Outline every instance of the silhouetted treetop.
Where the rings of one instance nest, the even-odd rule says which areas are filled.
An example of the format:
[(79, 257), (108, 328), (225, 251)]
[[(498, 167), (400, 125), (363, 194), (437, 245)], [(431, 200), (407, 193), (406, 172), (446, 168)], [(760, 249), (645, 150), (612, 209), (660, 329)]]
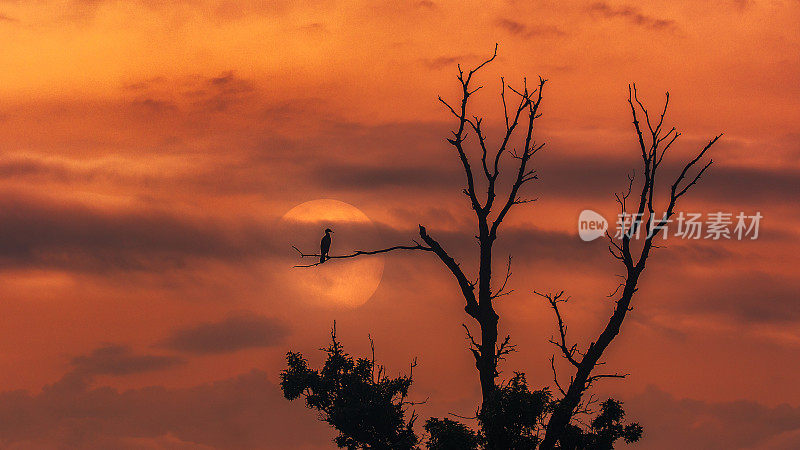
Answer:
[[(307, 407), (318, 411), (321, 419), (337, 430), (339, 434), (333, 441), (341, 448), (354, 449), (407, 450), (419, 448), (421, 441), (413, 429), (417, 415), (406, 408), (414, 403), (406, 400), (413, 381), (412, 376), (386, 377), (384, 367), (375, 363), (374, 348), (371, 358), (354, 358), (347, 354), (336, 337), (335, 330), (331, 332), (331, 344), (322, 350), (328, 355), (321, 370), (310, 369), (303, 355), (293, 352), (287, 353), (287, 368), (281, 374), (281, 387), (286, 398), (292, 401), (304, 396)], [(511, 379), (499, 385), (487, 402), (483, 403), (476, 417), (479, 428), (474, 430), (465, 424), (448, 418), (428, 418), (423, 427), (426, 433), (423, 445), (430, 450), (486, 450), (492, 448), (512, 450), (535, 449), (540, 444), (547, 421), (558, 402), (554, 400), (548, 388), (530, 391), (524, 373), (515, 373)], [(600, 411), (586, 428), (570, 424), (558, 444), (561, 449), (605, 450), (613, 448), (614, 442), (620, 439), (630, 442), (638, 441), (643, 429), (637, 423), (623, 424), (624, 412), (621, 402), (610, 399), (602, 403)], [(487, 429), (493, 438), (491, 444), (486, 433)]]
[(407, 395), (412, 382), (411, 376), (387, 377), (382, 366), (376, 366), (374, 359), (360, 358), (355, 360), (344, 351), (336, 337), (335, 326), (331, 332), (331, 344), (322, 350), (328, 354), (322, 370), (310, 369), (306, 360), (300, 353), (287, 352), (287, 368), (281, 374), (281, 387), (286, 398), (292, 400), (304, 397), (308, 407), (319, 411), (321, 420), (325, 421), (339, 432), (334, 442), (341, 448), (354, 449), (395, 449), (399, 450), (416, 448), (419, 440), (412, 429), (417, 416), (412, 412), (406, 421)]

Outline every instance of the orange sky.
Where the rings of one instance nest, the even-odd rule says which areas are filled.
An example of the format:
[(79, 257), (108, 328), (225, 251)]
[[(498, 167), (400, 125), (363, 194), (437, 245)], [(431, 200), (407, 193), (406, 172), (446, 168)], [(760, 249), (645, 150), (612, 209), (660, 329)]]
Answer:
[(574, 232), (578, 212), (589, 207), (612, 217), (616, 209), (612, 196), (638, 162), (626, 99), (628, 82), (636, 81), (643, 99), (657, 110), (667, 89), (671, 94), (670, 121), (684, 134), (671, 155), (676, 165), (713, 134), (726, 133), (713, 152), (714, 166), (679, 210), (763, 213), (759, 241), (682, 241), (654, 253), (622, 335), (611, 348), (607, 364), (632, 376), (598, 386), (599, 395), (616, 395), (645, 427), (642, 449), (668, 449), (689, 441), (701, 448), (797, 448), (800, 444), (800, 330), (797, 194), (800, 190), (799, 1), (751, 0), (643, 2), (505, 1), (328, 2), (183, 0), (173, 2), (88, 0), (0, 0), (0, 234), (0, 442), (4, 448), (330, 448), (330, 431), (309, 411), (283, 400), (275, 384), (287, 349), (307, 353), (315, 364), (333, 319), (346, 346), (356, 354), (367, 351), (369, 333), (389, 371), (401, 371), (418, 356), (413, 395), (430, 401), (418, 409), (421, 415), (473, 414), (478, 396), (477, 379), (461, 326), (466, 320), (455, 284), (429, 254), (390, 254), (363, 267), (383, 266), (379, 287), (366, 303), (352, 309), (316, 299), (308, 286), (344, 277), (353, 295), (365, 295), (373, 281), (352, 275), (362, 269), (298, 274), (290, 243), (312, 250), (325, 223), (294, 224), (280, 218), (295, 206), (315, 199), (333, 199), (353, 205), (371, 221), (335, 221), (335, 252), (408, 242), (422, 222), (471, 268), (472, 223), (455, 157), (444, 141), (451, 123), (435, 96), (457, 97), (456, 63), (476, 64), (499, 42), (499, 58), (479, 76), (484, 88), (474, 105), (497, 135), (499, 76), (518, 86), (523, 76), (548, 78), (536, 137), (549, 144), (535, 162), (541, 178), (530, 190), (540, 201), (514, 210), (498, 243), (498, 262), (513, 248), (515, 293), (499, 301), (502, 333), (511, 333), (520, 350), (504, 365), (505, 373), (524, 369), (534, 387), (550, 384), (548, 336), (554, 331), (549, 309), (531, 291), (565, 289), (574, 297), (567, 311), (574, 337), (588, 339), (608, 317), (617, 269), (602, 242), (581, 243)]

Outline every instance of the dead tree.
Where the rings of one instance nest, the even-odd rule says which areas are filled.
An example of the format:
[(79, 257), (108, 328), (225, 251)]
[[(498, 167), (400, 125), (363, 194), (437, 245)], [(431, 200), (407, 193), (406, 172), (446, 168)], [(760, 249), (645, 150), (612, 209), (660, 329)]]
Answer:
[[(510, 257), (503, 282), (496, 286), (492, 286), (493, 246), (503, 221), (514, 206), (532, 201), (521, 197), (523, 186), (538, 178), (531, 166), (531, 158), (545, 146), (534, 141), (534, 126), (542, 99), (542, 89), (547, 81), (539, 77), (537, 88), (529, 89), (524, 79), (520, 89), (511, 88), (501, 77), (500, 99), (504, 108), (504, 131), (495, 147), (489, 144), (485, 131), (483, 118), (471, 114), (468, 107), (470, 99), (482, 86), (473, 87), (473, 77), (482, 68), (496, 58), (497, 45), (493, 56), (466, 73), (459, 64), (457, 77), (461, 88), (461, 100), (456, 104), (451, 104), (439, 96), (439, 100), (455, 119), (455, 129), (447, 140), (455, 151), (465, 176), (465, 186), (463, 190), (477, 219), (477, 276), (468, 276), (438, 240), (431, 236), (423, 225), (419, 225), (419, 237), (422, 242), (414, 241), (414, 245), (401, 245), (382, 249), (356, 252), (331, 258), (349, 258), (398, 250), (417, 250), (431, 252), (440, 260), (456, 280), (465, 301), (465, 312), (479, 324), (480, 338), (475, 337), (464, 324), (479, 374), (482, 396), (482, 405), (486, 405), (497, 388), (498, 361), (514, 349), (508, 337), (498, 343), (498, 316), (494, 308), (494, 300), (507, 293), (506, 285), (511, 272)], [(506, 176), (509, 187), (505, 193), (500, 193), (501, 162), (505, 158), (514, 158), (514, 171)], [(501, 448), (492, 432), (492, 423), (483, 423), (488, 445), (490, 449)], [(522, 141), (518, 150), (514, 150), (512, 142), (516, 136)], [(472, 137), (473, 152), (467, 149), (468, 134)], [(298, 250), (301, 257), (319, 257), (319, 255), (304, 253)], [(507, 102), (507, 95), (515, 100)], [(317, 263), (298, 267), (312, 267)]]
[[(632, 309), (631, 302), (651, 251), (654, 247), (653, 240), (666, 225), (674, 213), (677, 201), (696, 184), (713, 162), (701, 163), (701, 160), (722, 135), (715, 136), (684, 167), (671, 185), (666, 209), (658, 217), (654, 208), (654, 197), (657, 175), (665, 154), (681, 134), (673, 127), (665, 132), (664, 121), (669, 102), (669, 96), (667, 92), (664, 107), (659, 117), (652, 120), (648, 111), (639, 100), (635, 86), (629, 86), (629, 96), (628, 100), (641, 153), (643, 178), (641, 191), (635, 204), (635, 212), (629, 212), (628, 200), (633, 189), (634, 177), (630, 176), (626, 192), (614, 195), (620, 207), (620, 213), (630, 218), (629, 223), (623, 226), (624, 232), (619, 243), (607, 232), (610, 254), (623, 264), (625, 271), (624, 280), (610, 297), (618, 295), (613, 312), (599, 336), (583, 351), (579, 350), (577, 344), (569, 344), (567, 337), (567, 329), (559, 305), (566, 302), (563, 291), (552, 294), (536, 293), (546, 299), (554, 312), (558, 334), (551, 341), (574, 372), (570, 378), (570, 382), (564, 389), (559, 382), (553, 357), (551, 361), (556, 388), (561, 395), (549, 419), (544, 438), (539, 448), (548, 450), (555, 448), (575, 414), (581, 411), (584, 394), (595, 381), (604, 378), (624, 378), (626, 374), (611, 374), (595, 373), (603, 354), (618, 334), (628, 311)], [(633, 240), (638, 250), (632, 249), (632, 239), (640, 235), (644, 236), (642, 241)], [(643, 129), (639, 115), (643, 116), (647, 128)]]

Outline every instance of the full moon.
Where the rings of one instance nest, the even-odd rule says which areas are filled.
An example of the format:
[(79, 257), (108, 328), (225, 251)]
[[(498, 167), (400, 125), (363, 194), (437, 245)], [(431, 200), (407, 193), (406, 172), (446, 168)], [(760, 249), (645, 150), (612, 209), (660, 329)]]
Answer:
[[(352, 308), (362, 305), (370, 299), (379, 286), (383, 272), (384, 260), (381, 255), (374, 256), (361, 256), (350, 259), (333, 259), (317, 266), (306, 268), (287, 268), (287, 277), (293, 297), (319, 305)], [(320, 241), (327, 227), (333, 230), (330, 255), (342, 255), (361, 249), (371, 241), (374, 242), (377, 231), (371, 220), (359, 209), (347, 203), (331, 199), (320, 199), (310, 201), (297, 205), (283, 215), (281, 221), (293, 243), (305, 253), (319, 253)], [(310, 264), (318, 261), (311, 258), (298, 259), (296, 264)]]

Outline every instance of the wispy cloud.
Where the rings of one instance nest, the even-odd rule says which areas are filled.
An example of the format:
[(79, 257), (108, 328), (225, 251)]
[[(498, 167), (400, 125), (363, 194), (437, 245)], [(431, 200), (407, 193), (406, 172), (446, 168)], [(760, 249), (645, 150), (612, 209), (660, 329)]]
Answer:
[(130, 347), (121, 345), (107, 345), (98, 348), (87, 354), (74, 357), (71, 362), (75, 373), (88, 376), (99, 375), (125, 375), (169, 368), (184, 363), (184, 360), (176, 356), (135, 353)]
[(271, 380), (275, 376), (261, 371), (253, 371), (239, 376), (193, 387), (177, 388), (153, 387), (120, 391), (106, 387), (95, 387), (62, 381), (45, 387), (40, 393), (33, 394), (22, 391), (8, 391), (0, 393), (0, 438), (5, 446), (24, 448), (56, 448), (60, 447), (96, 449), (109, 448), (250, 448), (330, 448), (329, 429), (300, 405), (289, 405)]
[(783, 449), (796, 448), (800, 441), (800, 409), (787, 404), (768, 406), (755, 401), (743, 400), (724, 402), (711, 402), (675, 397), (654, 386), (650, 386), (642, 393), (625, 401), (625, 409), (631, 419), (639, 417), (648, 418), (643, 423), (646, 435), (645, 444), (650, 448), (696, 448)]
[(526, 38), (556, 36), (565, 36), (567, 33), (560, 28), (554, 25), (529, 24), (506, 18), (504, 18), (497, 21), (498, 25), (509, 33), (516, 36)]
[(279, 344), (289, 333), (287, 325), (277, 319), (258, 315), (251, 312), (230, 317), (219, 322), (205, 323), (189, 328), (177, 330), (159, 345), (167, 348), (190, 353), (203, 354), (225, 353), (249, 348), (270, 347)]
[(675, 20), (660, 18), (648, 15), (644, 13), (638, 8), (631, 6), (613, 6), (605, 2), (597, 2), (590, 5), (589, 9), (590, 13), (598, 15), (607, 18), (624, 18), (637, 25), (648, 28), (655, 29), (669, 29), (676, 26)]

